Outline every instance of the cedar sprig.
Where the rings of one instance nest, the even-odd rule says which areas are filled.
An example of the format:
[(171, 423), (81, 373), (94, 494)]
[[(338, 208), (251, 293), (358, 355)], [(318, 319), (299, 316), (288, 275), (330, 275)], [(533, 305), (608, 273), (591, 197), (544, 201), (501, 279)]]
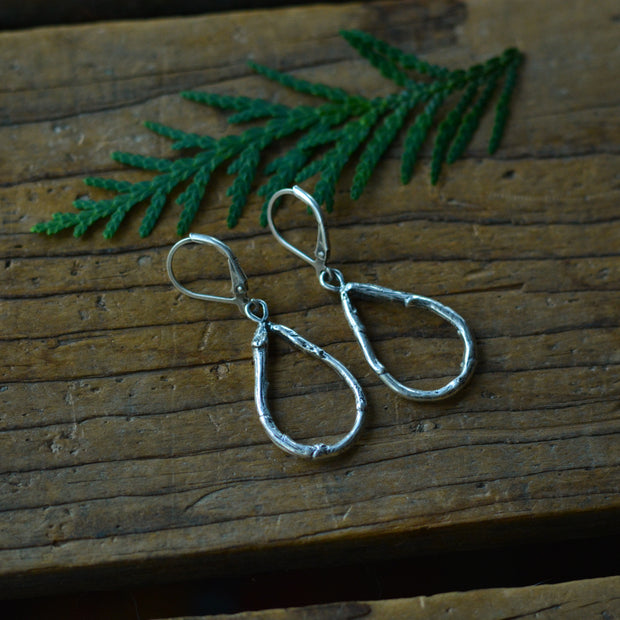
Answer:
[[(365, 59), (401, 89), (397, 93), (372, 99), (349, 93), (342, 89), (308, 81), (252, 62), (249, 66), (259, 74), (287, 88), (324, 100), (318, 105), (287, 106), (262, 99), (194, 91), (182, 92), (181, 96), (189, 101), (232, 112), (228, 119), (231, 124), (252, 123), (244, 132), (216, 139), (208, 135), (187, 132), (147, 120), (145, 127), (170, 141), (172, 149), (183, 154), (177, 158), (160, 158), (122, 152), (112, 153), (112, 158), (123, 165), (155, 172), (150, 180), (134, 182), (97, 177), (84, 178), (85, 184), (115, 193), (114, 197), (102, 200), (80, 199), (74, 202), (75, 212), (54, 214), (51, 220), (34, 226), (32, 231), (53, 234), (70, 227), (77, 238), (98, 221), (108, 218), (103, 233), (106, 238), (113, 236), (129, 212), (140, 203), (148, 203), (139, 231), (142, 237), (150, 234), (173, 193), (181, 210), (176, 232), (186, 234), (204, 199), (207, 188), (214, 172), (224, 166), (233, 179), (227, 193), (231, 200), (227, 221), (229, 228), (236, 225), (253, 190), (265, 198), (260, 217), (262, 225), (266, 223), (265, 210), (271, 195), (279, 189), (317, 177), (313, 193), (317, 201), (331, 211), (338, 181), (348, 163), (357, 157), (351, 189), (353, 199), (360, 197), (382, 157), (408, 122), (402, 149), (401, 180), (409, 183), (423, 147), (433, 127), (437, 124), (430, 163), (431, 184), (438, 181), (444, 162), (451, 163), (461, 156), (469, 144), (483, 115), (499, 90), (489, 148), (491, 154), (499, 147), (523, 55), (512, 47), (499, 56), (465, 70), (453, 70), (433, 64), (391, 46), (367, 33), (352, 30), (342, 32), (342, 36)], [(287, 151), (261, 167), (265, 154), (273, 144), (286, 138), (294, 138)], [(257, 187), (256, 180), (259, 174), (267, 178)], [(450, 96), (461, 92), (456, 100)]]

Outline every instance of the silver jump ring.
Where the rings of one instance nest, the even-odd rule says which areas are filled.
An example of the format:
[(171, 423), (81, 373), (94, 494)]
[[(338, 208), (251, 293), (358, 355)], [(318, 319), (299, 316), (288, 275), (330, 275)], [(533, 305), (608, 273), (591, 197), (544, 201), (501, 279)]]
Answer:
[[(244, 305), (244, 313), (247, 318), (255, 322), (259, 323), (266, 322), (269, 316), (268, 307), (265, 301), (261, 299), (252, 299)], [(254, 309), (257, 305), (260, 309), (261, 315), (257, 314)]]
[[(337, 269), (326, 267), (319, 275), (319, 281), (322, 287), (333, 292), (339, 292), (345, 284), (345, 280), (341, 271)], [(337, 279), (338, 284), (333, 284), (333, 279)]]

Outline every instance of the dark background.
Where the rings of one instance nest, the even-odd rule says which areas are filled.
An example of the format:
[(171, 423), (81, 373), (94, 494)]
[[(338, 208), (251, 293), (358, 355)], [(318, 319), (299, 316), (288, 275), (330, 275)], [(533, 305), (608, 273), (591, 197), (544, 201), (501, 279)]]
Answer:
[(302, 606), (342, 601), (363, 601), (433, 595), (444, 592), (501, 587), (515, 587), (558, 583), (581, 579), (610, 576), (618, 572), (620, 537), (602, 539), (588, 539), (557, 543), (537, 544), (400, 559), (353, 563), (347, 566), (323, 566), (314, 568), (247, 574), (227, 575), (197, 581), (130, 588), (121, 591), (83, 592), (67, 595), (0, 602), (0, 613), (9, 620), (35, 619), (58, 620), (140, 620)]
[(241, 0), (77, 0), (1, 0), (0, 5), (0, 30), (29, 28), (38, 26), (81, 23), (105, 20), (117, 20), (180, 16), (215, 12), (301, 5), (314, 3), (306, 0), (265, 0), (259, 1)]

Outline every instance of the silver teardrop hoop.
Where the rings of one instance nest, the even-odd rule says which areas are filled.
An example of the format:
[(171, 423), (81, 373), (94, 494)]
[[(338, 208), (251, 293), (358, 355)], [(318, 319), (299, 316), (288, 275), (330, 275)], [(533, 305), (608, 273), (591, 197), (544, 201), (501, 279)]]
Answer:
[[(175, 244), (169, 252), (166, 266), (169, 277), (174, 287), (185, 295), (198, 299), (237, 305), (244, 316), (258, 324), (252, 342), (255, 379), (255, 402), (261, 424), (271, 441), (281, 449), (293, 455), (304, 458), (316, 459), (334, 456), (343, 452), (354, 443), (363, 427), (367, 404), (365, 396), (359, 383), (347, 368), (335, 358), (288, 327), (270, 321), (267, 303), (261, 299), (248, 298), (247, 279), (236, 258), (228, 246), (214, 237), (193, 234)], [(268, 390), (267, 369), (269, 337), (273, 335), (283, 339), (301, 351), (323, 362), (337, 373), (352, 391), (355, 399), (355, 418), (351, 429), (340, 439), (332, 443), (305, 444), (295, 440), (280, 430), (275, 421), (268, 406)], [(173, 269), (173, 258), (178, 249), (190, 243), (202, 244), (214, 247), (227, 258), (231, 277), (232, 298), (191, 291), (176, 278)]]
[[(472, 376), (476, 363), (475, 343), (471, 332), (464, 319), (451, 308), (431, 298), (383, 287), (378, 285), (353, 282), (347, 283), (339, 270), (328, 267), (326, 263), (329, 252), (328, 237), (321, 209), (314, 197), (299, 187), (287, 188), (274, 193), (268, 204), (267, 219), (271, 232), (279, 243), (300, 258), (314, 267), (321, 285), (326, 289), (339, 294), (345, 316), (370, 367), (388, 387), (403, 397), (417, 401), (431, 401), (447, 398), (462, 388)], [(426, 309), (441, 317), (455, 327), (464, 347), (459, 374), (440, 388), (431, 390), (422, 390), (408, 387), (393, 377), (385, 368), (374, 351), (366, 332), (366, 328), (361, 320), (351, 299), (352, 295), (372, 300), (387, 301), (400, 303), (407, 307), (418, 307)], [(285, 195), (292, 195), (307, 205), (317, 222), (317, 242), (314, 259), (294, 246), (284, 238), (275, 225), (274, 216), (278, 199)]]

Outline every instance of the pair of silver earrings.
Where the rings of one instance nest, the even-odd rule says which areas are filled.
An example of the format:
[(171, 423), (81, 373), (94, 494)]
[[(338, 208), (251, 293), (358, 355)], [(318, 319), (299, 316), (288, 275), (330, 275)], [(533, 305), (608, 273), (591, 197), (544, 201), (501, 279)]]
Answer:
[[(181, 292), (196, 299), (235, 304), (244, 316), (258, 324), (252, 342), (255, 377), (255, 401), (260, 420), (269, 438), (284, 451), (297, 456), (316, 459), (340, 454), (355, 441), (363, 425), (367, 404), (364, 394), (357, 380), (341, 362), (288, 327), (272, 322), (269, 318), (267, 303), (263, 300), (249, 297), (246, 277), (235, 256), (226, 244), (210, 235), (191, 234), (171, 247), (166, 266), (172, 284)], [(269, 228), (279, 243), (294, 254), (314, 267), (321, 286), (339, 295), (346, 319), (370, 367), (388, 387), (403, 397), (416, 401), (432, 401), (449, 397), (464, 386), (471, 376), (476, 362), (474, 341), (470, 330), (462, 317), (450, 308), (431, 298), (395, 290), (372, 284), (346, 282), (341, 271), (327, 266), (329, 251), (328, 237), (320, 207), (311, 195), (296, 186), (278, 191), (270, 199), (267, 211)], [(324, 362), (339, 374), (352, 391), (355, 398), (355, 421), (349, 432), (336, 443), (304, 444), (296, 441), (281, 431), (273, 419), (267, 403), (268, 387), (266, 368), (269, 335), (278, 335), (300, 350)], [(441, 388), (430, 390), (419, 390), (404, 385), (388, 373), (374, 351), (352, 300), (353, 296), (365, 299), (396, 302), (408, 307), (424, 308), (440, 316), (455, 327), (464, 345), (459, 374)], [(174, 274), (172, 265), (173, 257), (179, 248), (188, 244), (202, 244), (212, 246), (227, 258), (232, 287), (232, 297), (225, 297), (191, 291), (181, 284)], [(318, 229), (317, 240), (313, 258), (289, 243), (275, 227), (274, 216), (279, 199), (289, 194), (306, 204), (314, 216)]]

